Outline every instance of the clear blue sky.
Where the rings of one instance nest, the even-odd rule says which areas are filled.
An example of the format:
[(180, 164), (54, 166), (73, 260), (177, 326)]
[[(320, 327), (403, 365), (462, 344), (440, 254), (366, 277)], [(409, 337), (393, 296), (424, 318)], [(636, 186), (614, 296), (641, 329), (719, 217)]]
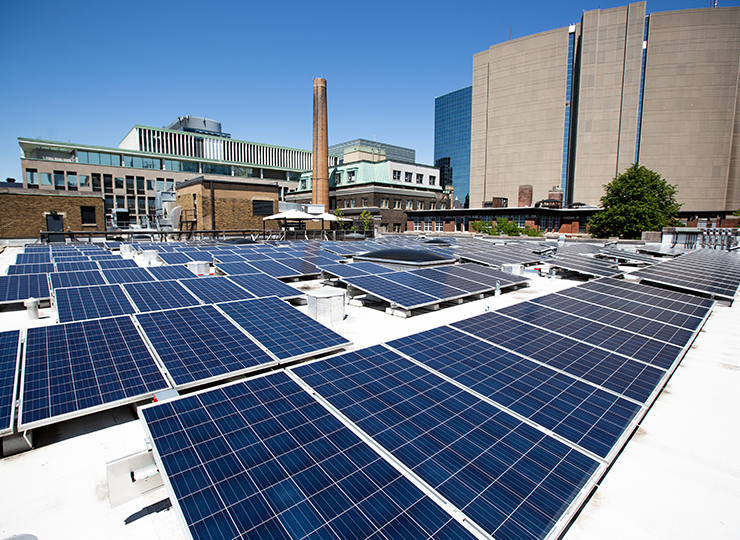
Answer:
[[(496, 43), (578, 22), (583, 11), (627, 5), (625, 1), (578, 0), (514, 2), (485, 1), (411, 2), (379, 0), (368, 2), (220, 1), (46, 1), (24, 2), (5, 0), (0, 3), (0, 147), (0, 180), (10, 176), (22, 180), (17, 136), (115, 147), (134, 124), (164, 127), (180, 115), (204, 116), (220, 121), (233, 138), (304, 149), (312, 148), (312, 78), (327, 78), (330, 145), (356, 138), (367, 138), (416, 149), (418, 163), (433, 164), (434, 98), (472, 84), (472, 56)], [(710, 7), (710, 0), (648, 0), (648, 12)], [(740, 5), (740, 0), (719, 0), (720, 7)]]

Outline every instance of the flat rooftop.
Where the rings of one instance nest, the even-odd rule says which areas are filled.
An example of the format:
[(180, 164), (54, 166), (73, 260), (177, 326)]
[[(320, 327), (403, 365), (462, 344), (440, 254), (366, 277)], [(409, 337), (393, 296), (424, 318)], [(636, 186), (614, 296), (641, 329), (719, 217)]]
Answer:
[[(701, 332), (623, 451), (563, 537), (567, 539), (655, 539), (740, 538), (740, 468), (736, 451), (740, 446), (740, 334), (740, 308), (717, 304)], [(0, 529), (0, 539), (28, 533), (41, 540), (64, 537), (151, 540), (185, 539), (175, 512), (158, 508), (157, 504), (170, 496), (162, 486), (124, 504), (110, 508), (105, 464), (146, 449), (144, 429), (133, 407), (126, 406), (34, 430), (34, 450), (0, 459), (0, 475), (4, 485)], [(436, 327), (580, 284), (576, 280), (546, 278), (530, 272), (531, 286), (402, 319), (372, 308), (346, 305), (346, 319), (331, 328), (353, 343), (351, 349), (359, 349)], [(36, 325), (55, 324), (50, 308), (41, 308), (39, 321), (29, 321), (26, 312), (0, 307), (0, 331)], [(0, 275), (22, 249), (9, 246), (0, 256)], [(321, 288), (321, 280), (293, 282), (300, 289)]]

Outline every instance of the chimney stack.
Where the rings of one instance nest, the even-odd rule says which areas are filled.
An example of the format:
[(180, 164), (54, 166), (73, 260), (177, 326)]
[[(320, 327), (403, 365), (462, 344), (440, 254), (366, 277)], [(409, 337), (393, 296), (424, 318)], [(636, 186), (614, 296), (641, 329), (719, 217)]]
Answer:
[(314, 78), (313, 83), (313, 148), (312, 189), (312, 204), (324, 204), (324, 211), (329, 212), (329, 200), (328, 157), (328, 131), (327, 108), (327, 84), (325, 78)]

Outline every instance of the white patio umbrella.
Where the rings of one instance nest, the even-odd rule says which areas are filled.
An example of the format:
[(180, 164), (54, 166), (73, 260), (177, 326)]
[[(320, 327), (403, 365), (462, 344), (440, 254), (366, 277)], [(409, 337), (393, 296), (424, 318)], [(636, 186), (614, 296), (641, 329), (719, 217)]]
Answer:
[(284, 220), (284, 226), (287, 231), (287, 223), (289, 220), (294, 221), (302, 221), (315, 219), (313, 215), (307, 213), (292, 209), (272, 215), (263, 218), (263, 228), (264, 230), (264, 225), (267, 220)]

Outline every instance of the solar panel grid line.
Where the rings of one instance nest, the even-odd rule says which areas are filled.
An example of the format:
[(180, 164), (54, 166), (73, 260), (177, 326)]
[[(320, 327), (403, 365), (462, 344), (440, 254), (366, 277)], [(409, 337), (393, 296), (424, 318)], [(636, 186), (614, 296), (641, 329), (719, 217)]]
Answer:
[(552, 528), (563, 525), (563, 517), (573, 512), (584, 500), (583, 491), (595, 485), (595, 477), (604, 474), (605, 465), (539, 431), (407, 360), (386, 347), (374, 346), (290, 369), (363, 430), (494, 538), (539, 538), (558, 533)]
[(107, 283), (99, 269), (94, 271), (66, 272), (54, 272), (49, 274), (50, 291), (53, 293), (54, 289), (65, 287), (72, 287), (90, 285), (102, 285)]
[[(214, 304), (215, 308), (232, 324), (242, 333), (253, 342), (268, 355), (276, 360), (278, 366), (287, 360), (281, 360), (281, 359), (276, 353), (269, 348), (260, 340), (254, 336), (245, 328), (241, 325), (226, 311), (218, 304)], [(312, 355), (301, 355), (301, 358), (304, 358)], [(221, 303), (222, 305), (227, 303)]]
[(161, 282), (147, 282), (129, 283), (121, 284), (131, 302), (136, 307), (138, 312), (158, 311), (168, 309), (175, 309), (179, 307), (185, 307), (199, 305), (204, 303), (189, 290), (181, 285), (177, 280)]
[(101, 271), (107, 282), (111, 284), (116, 283), (141, 282), (148, 281), (157, 281), (155, 277), (144, 267), (139, 267), (135, 268), (125, 268), (103, 269)]
[(21, 351), (26, 330), (13, 330), (0, 333), (0, 437), (13, 433), (16, 417), (16, 398), (20, 381)]
[[(192, 394), (167, 403), (142, 408), (142, 422), (146, 434), (153, 443), (153, 451), (185, 535), (196, 540), (262, 538), (397, 538), (471, 539), (482, 536), (469, 533), (470, 527), (456, 520), (432, 501), (282, 371)], [(185, 448), (187, 465), (183, 467), (180, 449), (173, 450), (169, 435)], [(264, 438), (262, 425), (273, 425), (278, 435)], [(199, 443), (203, 429), (208, 429), (212, 438), (208, 444)], [(211, 441), (223, 443), (212, 449), (208, 447)], [(273, 441), (285, 441), (279, 449)]]
[[(478, 391), (446, 374), (427, 365), (388, 343), (383, 343), (382, 345), (418, 366), (469, 393), (477, 398), (510, 415), (543, 433), (558, 440), (562, 443), (582, 453), (590, 458), (604, 464), (608, 463), (605, 456), (601, 456), (579, 445), (577, 441), (573, 441), (562, 435), (507, 406)], [(572, 378), (572, 376), (564, 373), (562, 374)], [(527, 357), (521, 357), (523, 360)]]
[(0, 276), (0, 304), (7, 303), (16, 303), (30, 298), (45, 299), (50, 298), (49, 283), (48, 274), (18, 274), (6, 276)]
[(429, 484), (373, 438), (318, 392), (289, 368), (284, 371), (289, 377), (336, 418), (353, 433), (377, 453), (384, 461), (388, 463), (459, 523), (466, 527), (469, 532), (479, 538), (490, 538), (490, 534)]
[(6, 275), (48, 273), (54, 272), (54, 263), (40, 263), (38, 264), (9, 265), (7, 269)]

